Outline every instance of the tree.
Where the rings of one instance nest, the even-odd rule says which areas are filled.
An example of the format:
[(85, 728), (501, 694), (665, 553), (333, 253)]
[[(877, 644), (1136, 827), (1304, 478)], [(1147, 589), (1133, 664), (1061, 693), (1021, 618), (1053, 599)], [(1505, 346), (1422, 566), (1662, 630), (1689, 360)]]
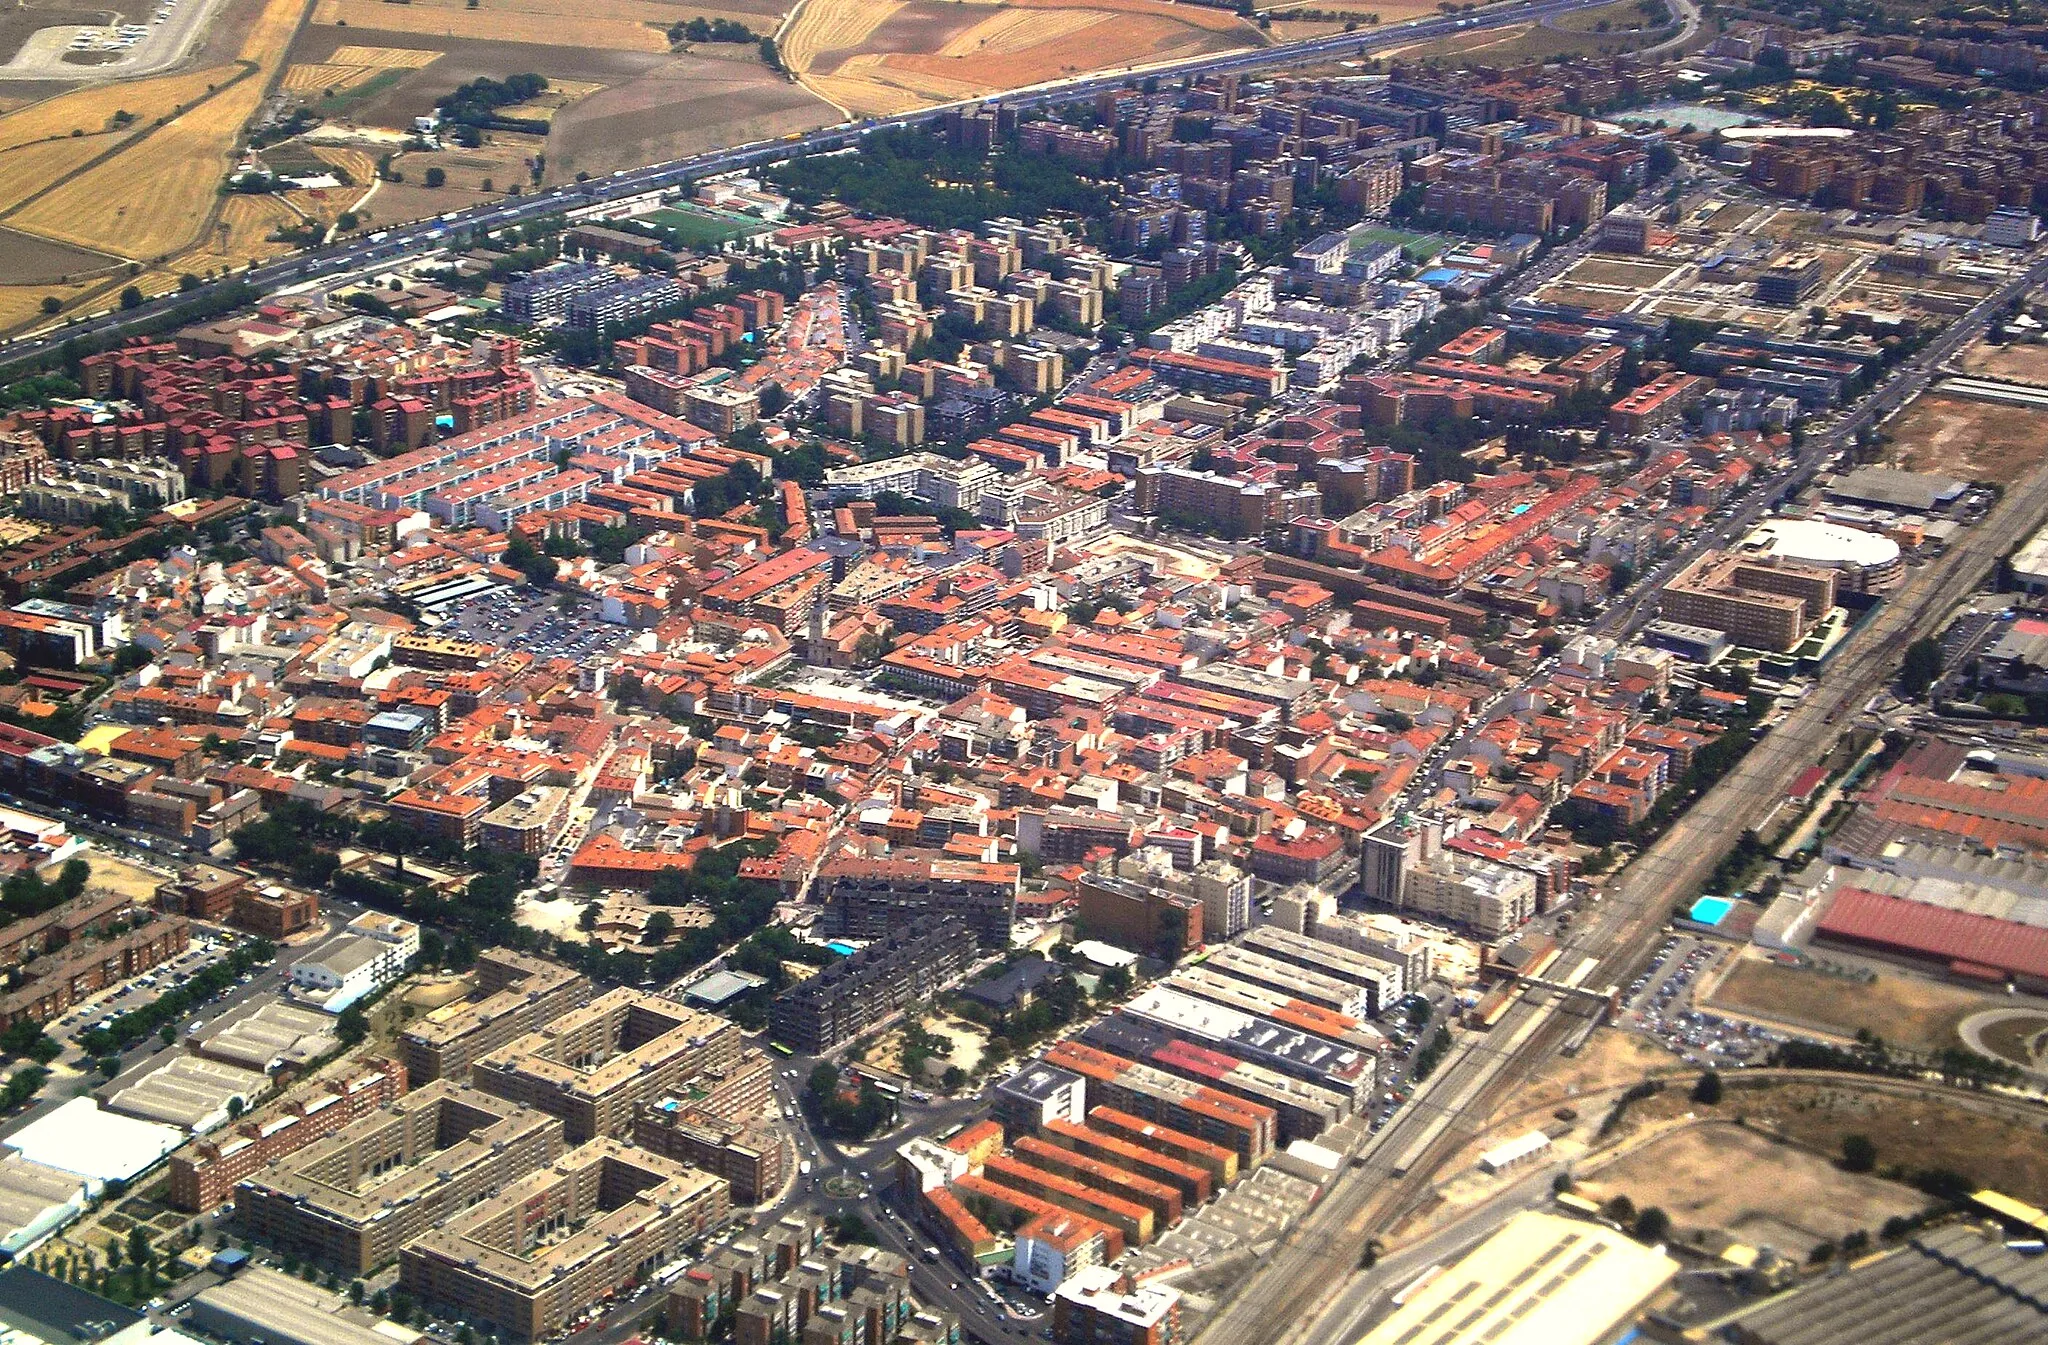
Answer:
[(1842, 1142), (1842, 1166), (1847, 1172), (1866, 1173), (1873, 1171), (1877, 1162), (1877, 1150), (1875, 1144), (1868, 1136), (1858, 1133), (1844, 1135)]
[(360, 222), (358, 215), (352, 211), (343, 211), (337, 217), (335, 227), (338, 232), (345, 233), (354, 231), (358, 226)]
[(601, 903), (593, 901), (586, 904), (578, 914), (578, 928), (585, 933), (593, 932), (598, 924), (602, 909)]
[(950, 1092), (956, 1092), (967, 1083), (967, 1075), (963, 1068), (957, 1065), (952, 1065), (947, 1067), (942, 1076), (941, 1083), (943, 1088)]
[(445, 170), (439, 167), (430, 167), (425, 170), (423, 181), (426, 188), (439, 188), (445, 185), (446, 179)]
[(1616, 1223), (1625, 1225), (1630, 1223), (1635, 1217), (1636, 1211), (1632, 1201), (1625, 1194), (1617, 1194), (1606, 1202), (1602, 1207), (1602, 1213), (1608, 1218)]
[(648, 919), (643, 935), (643, 942), (650, 945), (660, 945), (674, 932), (675, 924), (673, 917), (666, 911), (656, 911)]
[(130, 310), (140, 307), (144, 301), (143, 293), (138, 287), (131, 285), (122, 289), (119, 296), (120, 307), (125, 310)]
[(364, 1282), (360, 1279), (355, 1279), (350, 1282), (348, 1290), (348, 1296), (352, 1304), (359, 1306), (363, 1303), (367, 1290)]
[(1637, 1240), (1647, 1243), (1663, 1242), (1667, 1239), (1671, 1230), (1671, 1219), (1660, 1207), (1652, 1206), (1641, 1211), (1635, 1219), (1632, 1232)]
[(40, 308), (43, 314), (54, 316), (62, 310), (63, 300), (55, 296), (45, 296), (40, 302)]
[(336, 1020), (336, 1034), (344, 1045), (352, 1047), (361, 1043), (369, 1035), (370, 1026), (367, 1014), (359, 1002), (346, 1007)]
[(1925, 696), (1942, 673), (1942, 661), (1940, 643), (1934, 637), (1924, 637), (1908, 646), (1902, 660), (1899, 682), (1902, 694), (1909, 699), (1919, 699)]
[(200, 289), (203, 283), (197, 276), (187, 273), (180, 273), (178, 280), (179, 290), (184, 293), (188, 293)]
[(1721, 1101), (1723, 1094), (1723, 1083), (1718, 1071), (1710, 1068), (1703, 1072), (1691, 1092), (1691, 1100), (1697, 1104), (1709, 1106), (1717, 1105)]

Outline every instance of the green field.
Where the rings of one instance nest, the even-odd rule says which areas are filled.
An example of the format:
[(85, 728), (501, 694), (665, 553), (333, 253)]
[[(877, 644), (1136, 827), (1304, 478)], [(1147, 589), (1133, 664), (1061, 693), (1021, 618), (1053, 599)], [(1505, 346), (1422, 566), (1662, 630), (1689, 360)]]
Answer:
[(1446, 241), (1442, 235), (1416, 233), (1390, 228), (1372, 228), (1353, 235), (1355, 241), (1361, 243), (1394, 243), (1400, 246), (1411, 262), (1419, 264), (1432, 258), (1444, 249)]
[(688, 246), (721, 245), (730, 240), (770, 231), (771, 226), (757, 220), (739, 216), (712, 213), (686, 208), (665, 208), (643, 217), (651, 224), (675, 230), (682, 242)]

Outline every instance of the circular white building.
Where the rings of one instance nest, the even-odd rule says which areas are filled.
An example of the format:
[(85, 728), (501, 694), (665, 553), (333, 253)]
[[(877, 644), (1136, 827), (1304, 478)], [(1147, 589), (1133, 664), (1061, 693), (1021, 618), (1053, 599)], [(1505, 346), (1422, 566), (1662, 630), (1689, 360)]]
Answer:
[(1743, 541), (1743, 551), (1838, 571), (1838, 587), (1855, 592), (1883, 591), (1897, 585), (1903, 574), (1901, 551), (1895, 540), (1880, 534), (1816, 519), (1775, 519), (1763, 522)]

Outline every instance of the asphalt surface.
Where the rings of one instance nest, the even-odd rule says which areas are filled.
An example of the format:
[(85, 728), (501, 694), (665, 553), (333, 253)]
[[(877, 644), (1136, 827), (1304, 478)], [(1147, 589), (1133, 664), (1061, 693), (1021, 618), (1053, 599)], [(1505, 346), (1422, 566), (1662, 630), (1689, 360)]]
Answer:
[[(244, 269), (197, 290), (147, 302), (135, 309), (105, 312), (0, 346), (0, 371), (56, 352), (65, 341), (85, 336), (116, 335), (228, 283), (246, 283), (266, 293), (302, 283), (339, 277), (405, 260), (417, 260), (458, 242), (456, 236), (540, 219), (577, 209), (682, 188), (701, 178), (748, 168), (802, 154), (854, 148), (872, 130), (936, 125), (946, 111), (943, 105), (894, 116), (867, 120), (661, 163), (402, 225)], [(999, 97), (1005, 105), (1028, 109), (1067, 104), (1146, 78), (1168, 79), (1284, 67), (1367, 53), (1456, 33), (1532, 21), (1602, 5), (1609, 0), (1517, 0), (1464, 14), (1431, 16), (1362, 33), (1336, 34), (1244, 52), (1195, 58), (1038, 86)]]

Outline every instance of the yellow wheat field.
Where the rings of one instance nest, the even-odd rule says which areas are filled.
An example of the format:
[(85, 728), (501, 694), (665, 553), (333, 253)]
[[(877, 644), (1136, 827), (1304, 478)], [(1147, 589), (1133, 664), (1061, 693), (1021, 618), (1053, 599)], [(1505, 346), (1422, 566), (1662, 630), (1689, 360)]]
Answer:
[(33, 142), (0, 152), (0, 214), (13, 209), (29, 197), (55, 183), (120, 142), (120, 137), (111, 133)]
[[(1261, 37), (1233, 13), (1191, 5), (1168, 5), (1155, 0), (1008, 0), (929, 50), (861, 51), (863, 45), (900, 46), (883, 28), (909, 7), (897, 0), (811, 0), (781, 46), (785, 62), (816, 93), (855, 114), (891, 114), (935, 102), (974, 97), (1091, 70), (1113, 68), (1236, 45), (1257, 45)], [(936, 12), (928, 6), (911, 12), (922, 23)]]
[(441, 52), (433, 50), (346, 45), (336, 49), (329, 59), (337, 64), (400, 69), (421, 69), (432, 64), (442, 56)]
[(8, 219), (9, 225), (62, 241), (140, 259), (171, 255), (196, 243), (218, 200), (218, 188), (241, 130), (262, 103), (271, 72), (276, 70), (305, 13), (305, 0), (270, 0), (247, 34), (239, 57), (254, 71), (174, 119), (113, 158), (67, 180)]
[(350, 190), (364, 191), (375, 178), (377, 160), (367, 151), (347, 146), (312, 146), (312, 153), (321, 160), (346, 172), (354, 185)]
[(1006, 9), (993, 17), (955, 36), (938, 49), (936, 55), (954, 58), (980, 54), (1016, 53), (1102, 22), (1104, 16), (1089, 10)]
[(125, 83), (84, 88), (29, 104), (0, 116), (0, 149), (58, 137), (69, 137), (73, 129), (91, 134), (106, 130), (117, 112), (128, 111), (137, 119), (131, 124), (138, 133), (166, 115), (207, 96), (209, 85), (224, 85), (238, 73), (234, 66), (222, 65), (204, 70)]
[(70, 305), (81, 296), (104, 282), (90, 282), (83, 284), (63, 285), (59, 284), (0, 286), (0, 331), (12, 331), (57, 320), (44, 315), (40, 309), (44, 297), (55, 297)]
[(298, 93), (314, 93), (329, 90), (344, 91), (366, 81), (379, 72), (368, 66), (323, 63), (289, 65), (280, 85), (284, 91)]
[(651, 52), (667, 52), (666, 30), (679, 11), (651, 0), (607, 0), (601, 16), (590, 13), (591, 6), (581, 0), (495, 0), (471, 10), (460, 0), (452, 4), (423, 0), (397, 6), (380, 0), (319, 0), (312, 20), (320, 26), (346, 22), (348, 26), (402, 33), (548, 45)]

